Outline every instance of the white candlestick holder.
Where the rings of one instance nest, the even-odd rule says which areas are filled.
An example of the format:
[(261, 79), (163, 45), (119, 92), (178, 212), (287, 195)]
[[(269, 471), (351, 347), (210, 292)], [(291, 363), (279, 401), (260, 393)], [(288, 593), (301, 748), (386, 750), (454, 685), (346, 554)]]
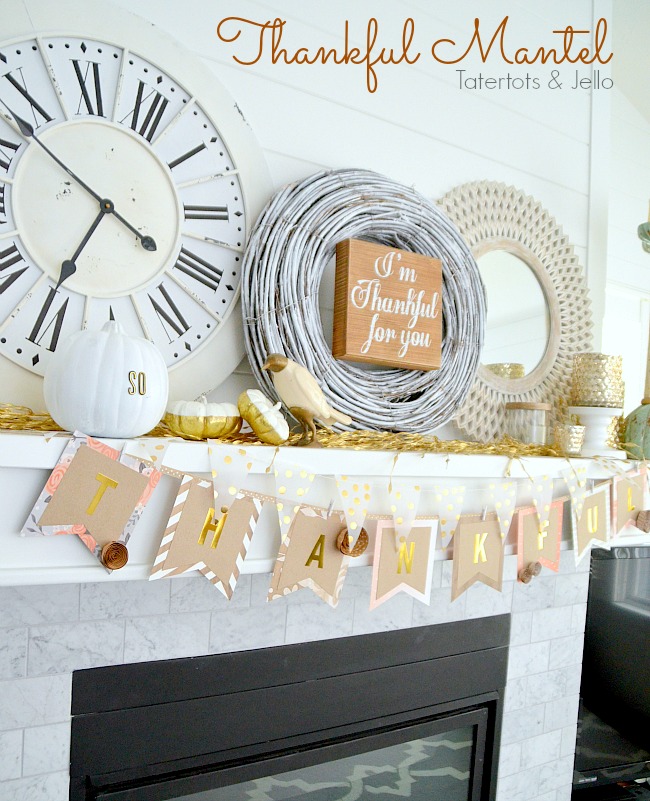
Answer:
[(626, 451), (617, 449), (611, 445), (613, 420), (622, 415), (622, 409), (604, 407), (570, 406), (569, 413), (577, 416), (581, 424), (586, 427), (585, 438), (581, 453), (585, 457), (591, 457), (598, 456), (610, 458), (625, 459), (627, 455)]

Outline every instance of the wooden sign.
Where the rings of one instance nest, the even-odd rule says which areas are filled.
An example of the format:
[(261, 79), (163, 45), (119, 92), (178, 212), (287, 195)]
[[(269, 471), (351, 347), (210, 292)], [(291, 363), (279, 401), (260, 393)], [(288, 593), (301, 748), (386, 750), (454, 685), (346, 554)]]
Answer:
[(338, 359), (411, 369), (430, 370), (439, 369), (441, 361), (442, 318), (441, 305), (442, 267), (439, 259), (349, 238), (337, 244), (333, 346), (333, 356)]

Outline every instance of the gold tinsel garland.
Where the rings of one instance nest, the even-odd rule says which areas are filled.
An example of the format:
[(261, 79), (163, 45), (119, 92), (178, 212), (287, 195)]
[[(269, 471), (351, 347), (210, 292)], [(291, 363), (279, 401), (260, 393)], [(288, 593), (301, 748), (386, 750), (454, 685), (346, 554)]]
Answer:
[[(455, 440), (441, 440), (434, 436), (421, 434), (367, 431), (334, 432), (322, 429), (319, 433), (319, 445), (325, 448), (341, 449), (439, 453), (478, 455), (497, 455), (511, 458), (522, 457), (560, 457), (566, 454), (549, 446), (524, 444), (507, 436), (488, 444)], [(46, 412), (35, 413), (28, 407), (0, 403), (0, 430), (55, 432), (63, 431)], [(252, 432), (218, 440), (227, 444), (263, 445)], [(171, 437), (175, 436), (162, 421), (158, 426), (146, 435), (153, 437)], [(292, 445), (300, 439), (300, 433), (295, 433), (288, 440), (287, 445)]]

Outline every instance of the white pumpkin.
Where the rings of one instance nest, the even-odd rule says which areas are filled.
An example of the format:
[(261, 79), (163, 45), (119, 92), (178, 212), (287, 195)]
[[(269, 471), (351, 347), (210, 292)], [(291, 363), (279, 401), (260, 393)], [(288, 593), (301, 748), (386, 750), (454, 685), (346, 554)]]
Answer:
[(195, 401), (187, 401), (181, 400), (170, 403), (165, 416), (165, 421), (173, 432), (185, 438), (199, 440), (224, 437), (238, 433), (242, 424), (242, 419), (236, 406), (231, 403), (224, 403), (208, 402), (204, 394)]
[(238, 408), (241, 415), (249, 424), (253, 431), (262, 442), (274, 445), (279, 445), (287, 441), (290, 433), (289, 426), (280, 409), (281, 404), (279, 402), (274, 405), (260, 390), (249, 389), (240, 394), (238, 401)]
[(44, 379), (44, 396), (47, 409), (54, 420), (64, 429), (101, 437), (128, 438), (145, 434), (157, 425), (163, 416), (168, 397), (168, 373), (163, 357), (157, 348), (146, 339), (127, 335), (117, 322), (109, 321), (98, 331), (80, 331), (63, 340), (50, 360)]

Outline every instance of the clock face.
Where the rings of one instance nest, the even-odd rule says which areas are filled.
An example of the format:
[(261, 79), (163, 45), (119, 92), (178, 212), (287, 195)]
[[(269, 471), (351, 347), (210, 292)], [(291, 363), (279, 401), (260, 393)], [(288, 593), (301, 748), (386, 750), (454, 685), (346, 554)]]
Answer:
[(0, 45), (0, 355), (26, 370), (42, 376), (52, 353), (66, 336), (83, 328), (98, 329), (110, 318), (119, 321), (128, 333), (150, 339), (160, 349), (170, 370), (188, 363), (215, 339), (237, 299), (248, 218), (240, 172), (220, 132), (218, 119), (208, 113), (202, 101), (165, 70), (130, 49), (75, 35), (35, 37)]

